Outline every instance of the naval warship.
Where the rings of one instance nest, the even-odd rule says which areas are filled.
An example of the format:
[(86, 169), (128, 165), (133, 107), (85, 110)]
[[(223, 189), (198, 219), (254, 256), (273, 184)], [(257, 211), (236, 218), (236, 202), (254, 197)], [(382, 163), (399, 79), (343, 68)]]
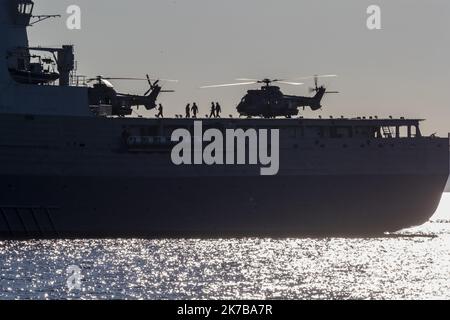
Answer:
[(46, 17), (33, 15), (33, 0), (0, 0), (0, 92), (0, 238), (91, 238), (234, 237), (269, 236), (273, 237), (338, 236), (372, 236), (422, 224), (429, 220), (437, 208), (449, 174), (449, 139), (424, 135), (420, 130), (420, 119), (365, 118), (309, 119), (299, 117), (277, 118), (252, 118), (202, 119), (203, 126), (220, 130), (228, 128), (266, 128), (279, 130), (279, 172), (275, 175), (260, 175), (260, 168), (252, 165), (211, 166), (207, 165), (177, 166), (171, 160), (170, 135), (178, 128), (193, 129), (195, 120), (175, 118), (141, 118), (130, 115), (133, 107), (139, 105), (154, 109), (161, 89), (157, 81), (149, 80), (150, 89), (143, 97), (116, 93), (106, 78), (98, 77), (91, 87), (77, 74), (73, 46), (50, 48), (28, 46), (27, 26)]

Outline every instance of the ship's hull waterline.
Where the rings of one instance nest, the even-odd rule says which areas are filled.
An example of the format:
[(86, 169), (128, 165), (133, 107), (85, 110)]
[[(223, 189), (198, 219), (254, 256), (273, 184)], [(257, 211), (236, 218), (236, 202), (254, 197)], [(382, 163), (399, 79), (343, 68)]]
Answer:
[(271, 237), (284, 237), (375, 236), (387, 232), (422, 224), (430, 218), (438, 205), (448, 176), (408, 176), (386, 175), (366, 176), (357, 175), (353, 176), (238, 177), (158, 178), (57, 177), (2, 176), (0, 199), (2, 206), (0, 218), (0, 237), (8, 239), (17, 238), (148, 238), (193, 237), (207, 238), (264, 236)]

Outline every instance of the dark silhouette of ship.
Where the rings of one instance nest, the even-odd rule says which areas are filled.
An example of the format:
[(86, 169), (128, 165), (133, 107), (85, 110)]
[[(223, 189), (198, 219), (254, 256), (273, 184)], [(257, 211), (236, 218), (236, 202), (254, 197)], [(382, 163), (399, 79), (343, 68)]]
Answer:
[[(422, 135), (419, 119), (336, 118), (324, 119), (223, 119), (211, 118), (202, 120), (205, 127), (221, 130), (232, 128), (271, 128), (280, 130), (280, 169), (277, 175), (261, 177), (259, 167), (250, 165), (210, 166), (205, 165), (177, 166), (172, 163), (170, 136), (178, 127), (192, 130), (194, 119), (150, 119), (126, 117), (134, 106), (143, 105), (151, 109), (157, 107), (156, 100), (161, 90), (157, 82), (149, 79), (151, 89), (142, 96), (118, 94), (100, 76), (94, 87), (88, 88), (76, 74), (72, 47), (50, 48), (29, 48), (26, 28), (32, 18), (33, 2), (28, 0), (0, 0), (0, 52), (6, 59), (0, 66), (0, 238), (123, 237), (232, 237), (264, 236), (285, 237), (312, 236), (369, 236), (422, 224), (432, 216), (438, 205), (449, 174), (449, 139)], [(47, 53), (54, 55), (54, 70), (38, 55)]]

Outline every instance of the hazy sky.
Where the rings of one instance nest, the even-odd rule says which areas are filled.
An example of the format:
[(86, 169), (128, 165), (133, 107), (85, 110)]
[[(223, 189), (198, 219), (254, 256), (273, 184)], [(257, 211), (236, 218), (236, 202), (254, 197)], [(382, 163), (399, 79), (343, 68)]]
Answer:
[[(266, 77), (292, 78), (320, 73), (335, 73), (340, 77), (326, 80), (331, 89), (342, 91), (340, 95), (328, 96), (325, 101), (326, 108), (317, 114), (307, 110), (305, 116), (329, 115), (364, 116), (374, 115), (385, 116), (393, 115), (426, 118), (422, 131), (444, 135), (450, 132), (450, 0), (340, 0), (220, 0), (129, 0), (125, 1), (105, 0), (36, 0), (35, 14), (64, 13), (69, 4), (78, 4), (82, 10), (82, 30), (70, 31), (65, 28), (65, 19), (42, 22), (31, 29), (31, 44), (49, 45), (72, 44), (76, 46), (79, 73), (88, 75), (129, 76), (142, 76), (148, 73), (154, 76), (179, 79), (179, 84), (167, 84), (177, 93), (161, 96), (167, 114), (183, 113), (186, 102), (198, 101), (203, 114), (207, 114), (210, 100), (221, 101), (226, 114), (235, 113), (235, 106), (248, 88), (244, 87), (201, 90), (200, 85), (228, 83), (239, 77), (261, 78)], [(369, 31), (366, 27), (366, 9), (371, 4), (379, 4), (382, 10), (382, 31)], [(146, 89), (145, 83), (115, 82), (116, 88), (123, 92), (143, 93)], [(284, 93), (306, 95), (309, 84), (302, 87), (282, 86)]]

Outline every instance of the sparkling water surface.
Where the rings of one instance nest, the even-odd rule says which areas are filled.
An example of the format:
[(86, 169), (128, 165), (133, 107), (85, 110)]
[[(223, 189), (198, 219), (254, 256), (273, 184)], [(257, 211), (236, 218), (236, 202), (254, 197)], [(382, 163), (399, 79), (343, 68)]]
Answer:
[[(328, 239), (290, 239), (180, 240), (104, 240), (6, 241), (0, 242), (0, 299), (450, 299), (450, 220), (437, 220), (418, 228), (408, 230), (381, 238), (359, 239), (332, 238)], [(71, 275), (66, 272), (71, 265), (80, 266), (82, 278), (79, 289), (69, 290)]]

